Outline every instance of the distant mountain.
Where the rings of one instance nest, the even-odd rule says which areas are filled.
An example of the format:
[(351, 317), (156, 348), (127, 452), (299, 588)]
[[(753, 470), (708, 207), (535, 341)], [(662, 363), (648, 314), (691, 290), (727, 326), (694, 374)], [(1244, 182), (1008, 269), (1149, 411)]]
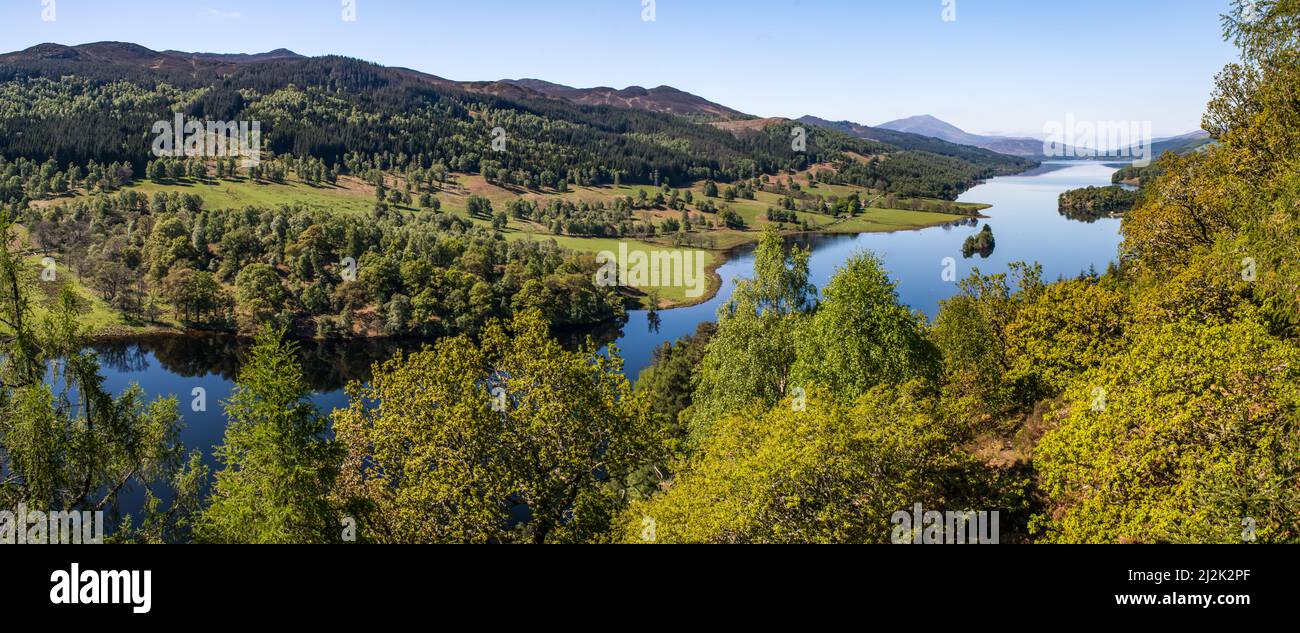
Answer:
[[(90, 66), (130, 67), (156, 72), (195, 72), (223, 76), (253, 65), (301, 61), (312, 59), (283, 48), (263, 53), (249, 54), (198, 53), (173, 50), (155, 51), (136, 44), (119, 42), (98, 42), (73, 46), (49, 43), (37, 45), (24, 50), (0, 55), (0, 63), (14, 64), (25, 63), (58, 64), (70, 74), (75, 74)], [(460, 82), (405, 68), (391, 68), (392, 71), (418, 83), (511, 99), (529, 99), (546, 98), (543, 94), (533, 90), (501, 82)]]
[[(1154, 160), (1168, 152), (1174, 152), (1180, 154), (1186, 154), (1197, 151), (1214, 142), (1209, 133), (1201, 130), (1176, 136), (1151, 139), (1148, 158)], [(1132, 145), (1122, 152), (1100, 153), (1094, 156), (1081, 152), (1077, 156), (1088, 159), (1109, 162), (1128, 162), (1141, 156), (1146, 149), (1138, 145)]]
[[(1209, 133), (1202, 130), (1172, 137), (1167, 137), (1155, 139), (1151, 142), (1149, 159), (1154, 160), (1168, 152), (1174, 152), (1178, 154), (1186, 154), (1200, 150), (1214, 142)], [(1127, 155), (1122, 158), (1112, 159), (1118, 162), (1129, 162), (1131, 157), (1136, 157), (1141, 155), (1142, 148), (1138, 146), (1130, 146)], [(1098, 160), (1106, 160), (1106, 157), (1102, 157)]]
[(868, 126), (849, 121), (831, 121), (812, 116), (803, 116), (797, 122), (833, 130), (859, 138), (888, 144), (908, 150), (922, 151), (981, 162), (993, 162), (1019, 165), (1026, 164), (1024, 160), (1025, 156), (1016, 156), (1002, 153), (972, 145), (956, 143), (926, 135)]
[(669, 86), (661, 86), (651, 89), (636, 86), (620, 89), (601, 87), (582, 89), (536, 79), (518, 79), (499, 82), (516, 86), (581, 105), (603, 105), (717, 120), (730, 120), (753, 118), (741, 112)]
[[(1016, 156), (1043, 158), (1044, 141), (1040, 139), (989, 135), (979, 135), (966, 132), (955, 126), (929, 115), (923, 115), (883, 123), (875, 128), (918, 134), (964, 145), (969, 145)], [(1152, 143), (1152, 157), (1156, 158), (1168, 151), (1183, 153), (1193, 151), (1211, 142), (1208, 132), (1200, 130), (1177, 136), (1154, 139)], [(1132, 155), (1137, 155), (1137, 151), (1131, 150)], [(1067, 151), (1071, 156), (1075, 151)]]
[(172, 50), (162, 51), (163, 54), (205, 61), (233, 63), (249, 63), (274, 60), (303, 58), (303, 56), (287, 49), (281, 48), (269, 52), (254, 54), (190, 53)]
[[(516, 100), (544, 98), (558, 99), (579, 105), (603, 105), (712, 120), (730, 120), (753, 118), (743, 113), (669, 86), (648, 89), (637, 86), (620, 89), (602, 87), (582, 89), (536, 79), (489, 81), (456, 81), (405, 68), (392, 69), (417, 82)], [(231, 72), (237, 67), (259, 63), (308, 59), (290, 50), (281, 49), (255, 54), (194, 53), (173, 50), (155, 51), (136, 44), (120, 42), (97, 42), (73, 46), (50, 43), (37, 45), (24, 50), (0, 55), (0, 63), (43, 62), (70, 64), (69, 68), (80, 68), (87, 64), (104, 64), (159, 71), (205, 71), (220, 75)]]
[(1043, 141), (1038, 139), (980, 135), (969, 133), (955, 126), (930, 115), (922, 115), (887, 122), (876, 126), (878, 128), (927, 136), (958, 144), (979, 147), (1000, 153), (1026, 157), (1043, 157)]

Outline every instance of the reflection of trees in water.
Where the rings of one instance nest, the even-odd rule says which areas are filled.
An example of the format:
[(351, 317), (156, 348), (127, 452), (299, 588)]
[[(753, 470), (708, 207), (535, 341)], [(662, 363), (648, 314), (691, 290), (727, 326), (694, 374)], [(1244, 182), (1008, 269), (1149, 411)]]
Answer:
[(599, 325), (562, 328), (552, 333), (562, 345), (569, 349), (577, 349), (590, 337), (597, 350), (615, 342), (623, 336), (623, 328), (626, 323), (626, 320)]
[[(119, 372), (144, 372), (150, 370), (147, 355), (152, 354), (164, 370), (179, 376), (191, 378), (215, 374), (227, 380), (235, 380), (252, 341), (226, 335), (189, 334), (185, 335), (155, 335), (97, 342), (93, 347), (104, 366)], [(400, 349), (406, 351), (418, 350), (424, 345), (432, 345), (433, 341), (368, 340), (318, 341), (306, 340), (298, 342), (305, 380), (313, 391), (322, 392), (338, 391), (352, 380), (368, 381), (374, 363), (388, 360)]]
[(366, 340), (334, 341), (303, 341), (298, 344), (305, 371), (305, 377), (311, 389), (321, 392), (340, 390), (351, 381), (369, 381), (374, 364), (387, 361), (400, 351), (407, 353), (434, 346), (435, 340)]
[[(1020, 178), (1039, 176), (1056, 171), (1075, 167), (1088, 162), (1080, 160), (1068, 160), (1065, 162), (1047, 162), (1041, 163), (1039, 167), (1015, 175), (1015, 177)], [(1124, 165), (1121, 163), (1093, 163), (1100, 164), (1117, 169)]]
[(166, 371), (187, 378), (199, 377), (215, 374), (227, 379), (233, 379), (238, 369), (238, 354), (241, 344), (235, 337), (226, 335), (195, 334), (191, 335), (152, 335), (135, 338), (119, 339), (106, 343), (97, 344), (95, 348), (103, 357), (106, 348), (126, 347), (140, 354), (152, 354)]
[(970, 217), (943, 223), (939, 225), (944, 231), (950, 231), (955, 228), (970, 227), (974, 227), (979, 225), (980, 218), (977, 216), (972, 216)]
[(106, 342), (96, 345), (94, 349), (98, 356), (101, 366), (120, 373), (132, 372), (137, 373), (146, 371), (149, 367), (148, 355), (137, 345), (126, 342)]
[(1059, 208), (1059, 214), (1069, 220), (1089, 224), (1093, 224), (1102, 219), (1117, 217), (1114, 211), (1106, 210), (1098, 210), (1083, 208)]

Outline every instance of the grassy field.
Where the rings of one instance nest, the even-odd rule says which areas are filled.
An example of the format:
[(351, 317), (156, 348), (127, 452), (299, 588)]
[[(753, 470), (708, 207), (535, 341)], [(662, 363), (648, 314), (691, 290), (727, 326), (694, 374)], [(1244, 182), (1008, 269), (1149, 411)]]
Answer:
[(962, 219), (962, 216), (905, 210), (868, 208), (861, 215), (821, 227), (820, 231), (831, 233), (874, 233), (907, 230), (946, 223)]
[(288, 182), (283, 184), (267, 183), (254, 184), (246, 180), (239, 181), (215, 180), (205, 183), (157, 183), (145, 181), (127, 188), (150, 195), (159, 191), (174, 191), (198, 195), (203, 201), (206, 208), (214, 209), (227, 208), (241, 208), (246, 206), (273, 207), (284, 205), (299, 204), (310, 209), (359, 214), (369, 213), (374, 206), (374, 193), (355, 186), (313, 186), (297, 182)]
[(694, 259), (699, 257), (707, 274), (701, 281), (704, 285), (704, 295), (696, 297), (688, 296), (689, 287), (671, 285), (645, 286), (635, 289), (647, 296), (641, 298), (643, 305), (648, 306), (649, 295), (654, 292), (659, 298), (659, 308), (681, 307), (706, 301), (716, 289), (718, 281), (713, 279), (713, 272), (724, 260), (723, 253), (697, 249), (685, 249), (643, 241), (609, 238), (583, 238), (564, 236), (541, 235), (519, 232), (510, 232), (505, 235), (508, 240), (553, 241), (562, 247), (572, 250), (596, 253), (607, 252), (617, 256), (620, 252), (620, 244), (626, 244), (629, 253), (640, 251), (648, 256), (657, 253), (668, 253), (676, 250), (689, 251)]

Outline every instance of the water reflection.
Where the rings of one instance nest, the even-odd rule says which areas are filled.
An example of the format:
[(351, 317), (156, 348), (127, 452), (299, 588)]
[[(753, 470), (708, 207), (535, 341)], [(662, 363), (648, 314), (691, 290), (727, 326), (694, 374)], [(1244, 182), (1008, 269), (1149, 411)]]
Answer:
[[(115, 374), (150, 374), (152, 362), (156, 362), (160, 370), (180, 378), (200, 378), (214, 376), (231, 383), (237, 378), (238, 371), (252, 344), (252, 340), (221, 334), (194, 334), (176, 335), (166, 334), (99, 341), (93, 346), (104, 368)], [(398, 351), (412, 352), (432, 344), (432, 341), (367, 339), (343, 341), (297, 341), (305, 381), (312, 391), (320, 393), (342, 390), (350, 381), (369, 381), (374, 363), (388, 360)]]

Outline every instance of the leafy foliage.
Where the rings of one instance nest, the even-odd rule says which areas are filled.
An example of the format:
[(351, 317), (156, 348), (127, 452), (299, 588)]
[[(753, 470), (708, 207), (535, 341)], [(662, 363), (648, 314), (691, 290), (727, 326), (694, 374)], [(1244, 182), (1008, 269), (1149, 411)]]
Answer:
[(795, 334), (811, 307), (811, 296), (815, 289), (808, 281), (808, 251), (800, 249), (787, 250), (775, 229), (768, 228), (764, 233), (755, 252), (755, 278), (738, 281), (730, 300), (720, 308), (717, 332), (709, 342), (699, 370), (697, 387), (690, 412), (692, 437), (699, 438), (707, 434), (708, 425), (729, 412), (758, 403), (769, 406), (784, 397), (790, 387), (790, 373), (795, 361)]
[(870, 254), (859, 254), (851, 258), (842, 266), (826, 289), (825, 296), (806, 326), (800, 328), (796, 345), (796, 360), (791, 371), (793, 384), (821, 386), (850, 403), (878, 385), (894, 385), (916, 380), (931, 383), (937, 375), (938, 357), (933, 345), (925, 338), (924, 317), (899, 304), (894, 284), (888, 277), (880, 260)]
[(440, 340), (434, 349), (397, 357), (377, 369), (370, 384), (349, 386), (350, 408), (334, 412), (337, 438), (348, 451), (335, 495), (361, 520), (363, 537), (380, 542), (570, 542), (608, 539), (611, 519), (627, 501), (621, 482), (633, 469), (656, 458), (660, 437), (621, 371), (621, 361), (586, 348), (568, 352), (547, 335), (547, 324), (536, 311), (529, 311), (507, 324), (493, 323), (484, 330), (480, 344), (464, 336)]
[(1244, 520), (1250, 518), (1260, 541), (1285, 542), (1300, 538), (1295, 513), (1300, 495), (1295, 483), (1300, 467), (1300, 435), (1296, 373), (1300, 366), (1300, 356), (1293, 342), (1274, 340), (1259, 324), (1246, 319), (1225, 326), (1184, 322), (1154, 327), (1140, 333), (1127, 353), (1115, 355), (1077, 382), (1066, 393), (1067, 408), (1058, 427), (1041, 441), (1035, 459), (1047, 495), (1057, 503), (1045, 536), (1061, 542), (1240, 542)]
[(984, 477), (968, 458), (956, 450), (944, 424), (933, 418), (934, 401), (923, 396), (919, 385), (876, 388), (851, 405), (837, 395), (818, 388), (808, 391), (806, 407), (797, 407), (790, 398), (769, 409), (725, 415), (701, 444), (695, 457), (683, 465), (668, 491), (650, 501), (634, 503), (625, 515), (623, 539), (631, 543), (651, 540), (645, 526), (653, 524), (653, 543), (888, 543), (892, 532), (889, 520), (893, 513), (919, 502), (931, 507), (983, 507), (990, 500), (978, 498), (989, 491), (974, 482)]

